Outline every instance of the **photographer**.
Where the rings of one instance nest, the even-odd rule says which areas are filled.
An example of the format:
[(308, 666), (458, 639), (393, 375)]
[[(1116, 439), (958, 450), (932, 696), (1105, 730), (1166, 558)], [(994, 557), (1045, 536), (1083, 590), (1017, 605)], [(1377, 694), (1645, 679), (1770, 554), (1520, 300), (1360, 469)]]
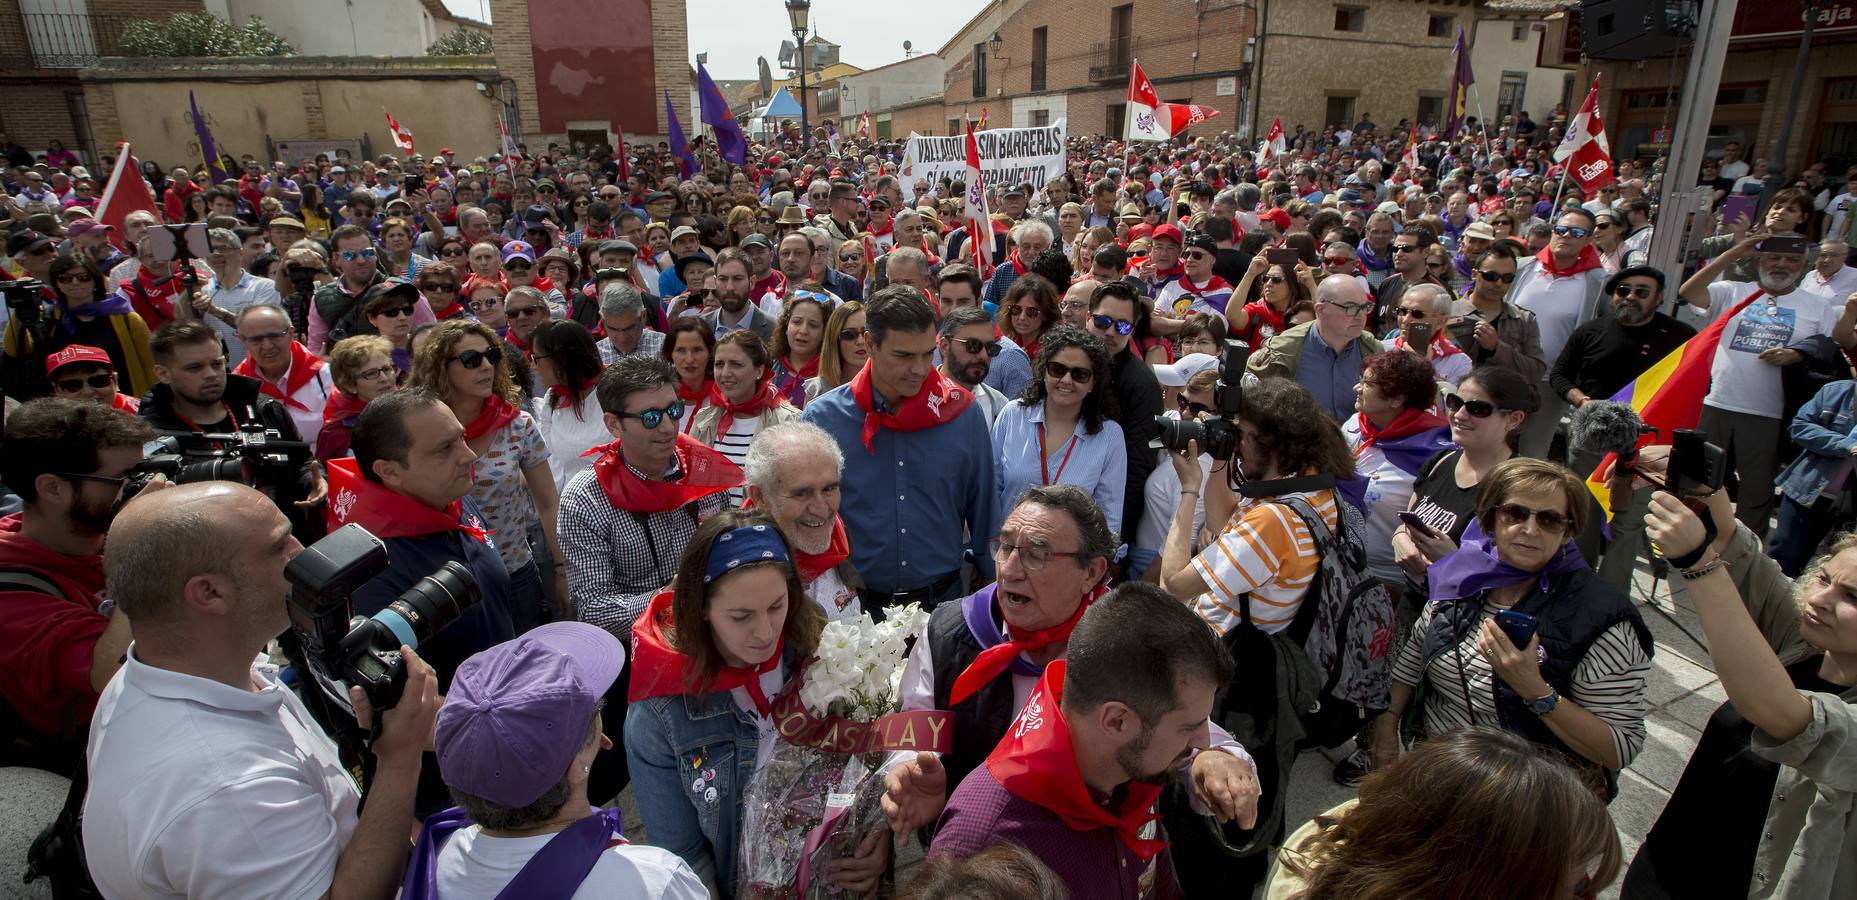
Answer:
[[(278, 680), (277, 667), (252, 658), (288, 626), (286, 564), (303, 549), (292, 537), (289, 523), (267, 498), (239, 484), (214, 482), (175, 487), (132, 504), (114, 522), (103, 562), (108, 590), (135, 632), (121, 671), (99, 699), (89, 746), (90, 788), (84, 804), (83, 841), (90, 873), (103, 895), (117, 897), (391, 898), (403, 875), (421, 755), (429, 746), (440, 701), (432, 669), (403, 646), (409, 676), (402, 700), (385, 717), (372, 750), (378, 764), (364, 813), (354, 781), (300, 700)], [(349, 695), (363, 724), (373, 719), (365, 694), (356, 689)]]
[(43, 280), (47, 289), (40, 294), (47, 302), (34, 303), (26, 296), (11, 296), (4, 342), (4, 381), (11, 397), (24, 398), (46, 395), (50, 391), (44, 374), (46, 357), (67, 346), (78, 343), (106, 350), (129, 393), (140, 395), (153, 383), (152, 366), (147, 353), (149, 331), (143, 319), (131, 310), (129, 301), (117, 295), (105, 295), (104, 277), (94, 262), (86, 258), (58, 257), (51, 259)]
[(4, 735), (41, 751), (17, 761), (69, 773), (80, 761), (82, 737), (97, 696), (117, 669), (129, 638), (126, 619), (105, 599), (101, 555), (123, 478), (143, 457), (142, 445), (155, 435), (146, 422), (94, 402), (46, 398), (27, 402), (7, 417), (5, 440), (0, 446), (0, 471), (25, 502), (23, 512), (0, 520), (0, 644), (0, 695), (25, 733)]

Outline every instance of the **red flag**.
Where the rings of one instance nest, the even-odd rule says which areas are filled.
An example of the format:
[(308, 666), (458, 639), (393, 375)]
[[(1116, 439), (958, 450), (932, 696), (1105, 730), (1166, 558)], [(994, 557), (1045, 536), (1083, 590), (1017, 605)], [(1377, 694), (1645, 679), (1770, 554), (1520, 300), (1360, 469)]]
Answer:
[[(499, 118), (500, 148), (505, 161), (513, 175), (521, 162), (521, 155), (507, 128), (506, 123)], [(409, 135), (407, 147), (411, 147)]]
[(1261, 143), (1259, 153), (1261, 166), (1265, 160), (1274, 160), (1276, 156), (1286, 151), (1286, 137), (1282, 127), (1280, 117), (1275, 117), (1271, 127)]
[(1566, 135), (1554, 152), (1553, 160), (1566, 166), (1566, 171), (1587, 194), (1614, 180), (1614, 170), (1602, 119), (1598, 109), (1599, 79), (1596, 75), (1583, 105), (1568, 127)]
[(115, 228), (110, 234), (110, 241), (121, 249), (124, 221), (129, 213), (140, 210), (151, 214), (161, 220), (153, 195), (127, 142), (119, 142), (116, 163), (96, 211), (97, 220)]
[(860, 114), (857, 134), (861, 137), (868, 137), (869, 133), (870, 119), (868, 111), (865, 111)]
[(966, 137), (966, 170), (963, 176), (967, 185), (965, 204), (965, 220), (969, 244), (973, 247), (974, 267), (985, 278), (991, 275), (990, 259), (993, 237), (991, 222), (988, 214), (985, 189), (983, 184), (978, 144), (971, 121), (967, 126)]
[(628, 152), (622, 127), (615, 124), (618, 174), (619, 179), (622, 185), (629, 185), (631, 170)]
[(390, 113), (383, 110), (386, 116), (392, 140), (403, 153), (411, 154), (414, 149), (414, 142), (412, 134), (401, 126)]

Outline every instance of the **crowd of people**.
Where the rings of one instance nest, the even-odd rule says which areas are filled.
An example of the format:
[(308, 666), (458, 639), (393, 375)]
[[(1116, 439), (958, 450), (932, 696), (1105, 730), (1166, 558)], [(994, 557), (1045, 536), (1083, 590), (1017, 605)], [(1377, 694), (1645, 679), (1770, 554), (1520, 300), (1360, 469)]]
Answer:
[[(141, 166), (159, 210), (98, 221), (99, 181), (70, 154), (7, 168), (1, 474), (15, 513), (0, 521), (0, 684), (9, 761), (75, 776), (64, 842), (104, 896), (742, 897), (743, 793), (777, 741), (773, 711), (834, 621), (926, 609), (895, 690), (902, 709), (950, 712), (951, 750), (893, 753), (878, 774), (884, 820), (815, 873), (840, 896), (1017, 897), (1591, 897), (1620, 880), (1625, 898), (1856, 896), (1857, 546), (1849, 535), (1857, 444), (1857, 277), (1849, 246), (1857, 172), (1752, 178), (1733, 143), (1693, 177), (1759, 206), (1720, 225), (1693, 273), (1648, 266), (1662, 162), (1618, 161), (1615, 182), (1585, 196), (1550, 157), (1563, 123), (1524, 117), (1417, 143), (1418, 166), (1400, 160), (1412, 123), (1297, 129), (1267, 157), (1228, 133), (1148, 145), (1072, 136), (1066, 170), (1043, 184), (989, 184), (985, 213), (965, 209), (966, 184), (911, 175), (895, 142), (779, 139), (730, 165), (708, 144), (693, 171), (660, 145), (549, 146), (522, 155), (225, 160), (222, 182), (202, 167)], [(448, 563), (467, 571), (480, 599), (412, 650), (398, 705), (320, 695), (295, 653), (286, 564), (328, 532), (353, 523), (379, 538), (387, 567), (351, 589), (354, 614), (373, 617)], [(1606, 807), (1648, 738), (1646, 684), (1657, 647), (1631, 591), (1647, 572), (1665, 576), (1700, 618), (1729, 703), (1712, 719), (1656, 828), (1628, 860)], [(1726, 454), (1727, 488), (1680, 497), (1663, 492), (1664, 450), (1646, 449), (1602, 506), (1585, 484), (1606, 453), (1569, 438), (1568, 415), (1621, 390), (1712, 322), (1722, 324), (1699, 426)], [(1290, 761), (1312, 745), (1338, 751), (1332, 777), (1359, 796), (1302, 824), (1285, 820)], [(372, 735), (366, 804), (338, 738), (355, 720)], [(629, 844), (611, 801), (630, 789), (645, 833)], [(898, 876), (896, 848), (919, 839), (927, 861)], [(208, 255), (173, 259), (192, 228)]]

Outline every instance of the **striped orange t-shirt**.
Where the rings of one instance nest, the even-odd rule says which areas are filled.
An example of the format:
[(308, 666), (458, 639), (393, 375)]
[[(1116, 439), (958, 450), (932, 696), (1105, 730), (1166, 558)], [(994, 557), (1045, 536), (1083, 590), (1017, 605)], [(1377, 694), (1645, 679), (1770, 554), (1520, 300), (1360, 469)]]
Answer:
[[(1239, 506), (1219, 538), (1191, 562), (1209, 590), (1192, 601), (1195, 611), (1222, 635), (1242, 622), (1239, 597), (1249, 592), (1253, 624), (1266, 633), (1276, 633), (1291, 625), (1319, 563), (1313, 538), (1299, 515), (1276, 498), (1240, 498)], [(1332, 489), (1291, 495), (1305, 500), (1331, 529), (1337, 527), (1337, 506)]]

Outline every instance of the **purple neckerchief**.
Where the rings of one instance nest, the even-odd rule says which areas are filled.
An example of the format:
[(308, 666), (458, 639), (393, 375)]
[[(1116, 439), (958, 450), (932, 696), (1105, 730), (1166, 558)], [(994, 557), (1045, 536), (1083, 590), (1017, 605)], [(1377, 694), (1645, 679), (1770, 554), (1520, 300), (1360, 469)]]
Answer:
[(1462, 251), (1453, 255), (1452, 262), (1455, 270), (1459, 276), (1467, 279), (1472, 277), (1472, 264)]
[(1434, 564), (1428, 573), (1430, 599), (1434, 601), (1451, 601), (1467, 599), (1487, 591), (1538, 579), (1538, 589), (1545, 591), (1552, 576), (1590, 568), (1572, 540), (1567, 541), (1542, 569), (1534, 572), (1522, 570), (1501, 560), (1492, 541), (1481, 532), (1480, 523), (1473, 518), (1460, 541), (1459, 548)]
[(107, 317), (132, 312), (133, 308), (129, 298), (119, 293), (112, 293), (103, 299), (80, 306), (67, 308), (61, 320), (67, 334), (75, 332), (75, 320), (77, 316)]
[[(983, 650), (999, 645), (1007, 639), (993, 617), (995, 592), (998, 584), (990, 584), (979, 591), (962, 599), (963, 616), (970, 632)], [(1036, 677), (1042, 675), (1044, 667), (1029, 662), (1023, 654), (1016, 654), (1007, 669), (1014, 674)]]
[(1367, 241), (1363, 239), (1357, 246), (1356, 250), (1358, 259), (1364, 268), (1371, 271), (1390, 271), (1393, 266), (1390, 249), (1386, 258), (1382, 258), (1371, 249)]
[[(515, 877), (495, 896), (499, 900), (570, 900), (615, 837), (623, 841), (621, 812), (616, 808), (597, 810), (555, 835), (525, 864)], [(407, 870), (401, 893), (402, 900), (438, 900), (437, 881), (439, 853), (453, 834), (473, 824), (461, 808), (453, 807), (426, 818)]]

